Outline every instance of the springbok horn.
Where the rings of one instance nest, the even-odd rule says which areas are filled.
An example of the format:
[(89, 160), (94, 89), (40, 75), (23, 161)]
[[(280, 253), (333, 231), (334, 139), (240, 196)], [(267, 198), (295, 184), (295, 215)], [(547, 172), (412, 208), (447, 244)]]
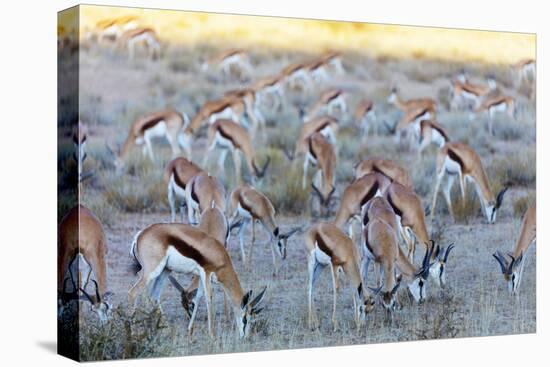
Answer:
[(504, 187), (497, 195), (495, 208), (496, 207), (498, 210), (502, 204), (503, 199), (504, 195), (508, 189), (508, 187)]
[(324, 203), (324, 200), (322, 195), (320, 191), (312, 181), (311, 185), (314, 191), (319, 197), (322, 203)]
[(381, 285), (381, 286), (377, 288), (371, 287), (366, 287), (373, 292), (373, 296), (375, 296), (379, 294), (383, 287), (383, 285)]
[(177, 280), (171, 275), (170, 274), (169, 279), (170, 281), (173, 286), (181, 293), (186, 293), (185, 290)]
[(268, 156), (266, 161), (262, 169), (260, 170), (258, 170), (255, 164), (253, 166), (257, 177), (260, 178), (264, 177), (265, 174), (270, 162), (270, 157)]
[(301, 228), (298, 227), (294, 228), (288, 232), (280, 235), (279, 238), (283, 239), (287, 239), (292, 236), (292, 235), (300, 230), (300, 229)]
[(100, 303), (101, 301), (101, 297), (99, 293), (98, 284), (93, 278), (92, 281), (94, 283), (95, 287), (96, 299), (97, 303)]
[(82, 288), (80, 288), (80, 290), (87, 300), (93, 305), (95, 303), (92, 297), (93, 296), (91, 296)]
[(391, 291), (391, 294), (394, 295), (395, 295), (395, 294), (397, 291), (400, 285), (400, 282), (396, 282), (398, 283), (395, 285)]
[(261, 292), (250, 302), (250, 304), (253, 309), (262, 301), (267, 289), (267, 286), (265, 286)]
[(446, 263), (449, 255), (451, 251), (455, 246), (454, 243), (451, 243), (447, 248), (445, 254), (443, 262)]

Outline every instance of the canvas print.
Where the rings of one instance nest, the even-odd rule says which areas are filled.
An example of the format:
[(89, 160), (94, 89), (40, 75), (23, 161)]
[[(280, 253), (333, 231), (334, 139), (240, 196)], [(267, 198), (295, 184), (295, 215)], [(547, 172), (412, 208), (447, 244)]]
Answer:
[(240, 352), (526, 333), (536, 333), (536, 59), (536, 35), (529, 34), (179, 11), (82, 5), (58, 13), (58, 353), (83, 361)]

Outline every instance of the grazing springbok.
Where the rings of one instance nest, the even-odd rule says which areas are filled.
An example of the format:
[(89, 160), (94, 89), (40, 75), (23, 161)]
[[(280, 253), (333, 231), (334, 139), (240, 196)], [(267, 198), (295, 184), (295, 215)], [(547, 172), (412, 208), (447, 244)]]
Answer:
[[(370, 260), (374, 260), (378, 268), (377, 275), (377, 289), (375, 293), (380, 294), (384, 308), (391, 313), (399, 306), (396, 298), (396, 294), (402, 278), (407, 284), (409, 290), (416, 302), (421, 303), (426, 299), (426, 284), (429, 274), (429, 262), (434, 247), (428, 246), (421, 267), (417, 267), (412, 264), (398, 245), (397, 230), (397, 224), (394, 212), (387, 200), (381, 197), (375, 197), (366, 205), (363, 221), (364, 228), (363, 232), (364, 240), (362, 247), (364, 252), (362, 265), (363, 269), (363, 274), (367, 274)], [(398, 269), (402, 277), (395, 277)]]
[[(134, 146), (143, 146), (143, 154), (147, 156), (154, 162), (154, 157), (152, 141), (155, 138), (166, 138), (171, 148), (173, 157), (180, 155), (180, 146), (185, 149), (182, 132), (182, 130), (189, 122), (188, 116), (171, 109), (161, 111), (152, 113), (142, 116), (135, 120), (131, 127), (127, 137), (125, 141), (120, 149), (115, 150), (107, 146), (114, 156), (114, 164), (118, 172), (122, 170)], [(186, 155), (190, 156), (190, 151), (186, 151)]]
[[(140, 266), (140, 278), (128, 292), (128, 300), (130, 305), (135, 305), (137, 294), (145, 287), (149, 287), (149, 296), (160, 306), (160, 297), (166, 279), (172, 271), (179, 273), (197, 275), (201, 281), (194, 299), (196, 305), (205, 294), (209, 336), (214, 337), (212, 322), (214, 317), (211, 306), (212, 296), (212, 280), (222, 284), (233, 305), (235, 318), (240, 337), (244, 338), (248, 335), (254, 318), (261, 310), (259, 306), (265, 295), (266, 287), (252, 300), (252, 290), (245, 293), (241, 286), (238, 276), (234, 269), (231, 259), (223, 244), (200, 229), (186, 224), (170, 223), (166, 224), (154, 224), (139, 232), (135, 237), (131, 247), (130, 254)], [(194, 307), (188, 327), (188, 334), (192, 333), (198, 307)]]
[(349, 237), (353, 239), (353, 220), (360, 222), (362, 209), (373, 197), (382, 195), (390, 184), (390, 180), (385, 176), (377, 172), (373, 172), (356, 179), (344, 189), (336, 215), (334, 222), (339, 228), (343, 228), (347, 223)]
[(311, 88), (311, 81), (306, 62), (299, 62), (288, 65), (281, 72), (280, 77), (289, 88), (294, 88), (298, 86), (305, 90), (307, 93)]
[(286, 259), (287, 253), (287, 239), (299, 230), (297, 228), (285, 233), (282, 232), (275, 219), (275, 209), (267, 196), (247, 184), (236, 188), (230, 195), (228, 212), (231, 219), (231, 223), (237, 223), (239, 218), (243, 219), (239, 227), (239, 239), (241, 254), (241, 258), (244, 264), (246, 258), (244, 246), (244, 230), (247, 223), (250, 223), (252, 227), (252, 234), (251, 245), (248, 257), (248, 267), (251, 263), (255, 239), (255, 223), (259, 222), (268, 233), (270, 238), (272, 258), (275, 276), (277, 274), (276, 251), (282, 260)]
[(148, 55), (151, 59), (156, 59), (160, 57), (160, 42), (156, 32), (153, 28), (146, 27), (137, 28), (126, 30), (120, 37), (118, 41), (119, 47), (123, 47), (128, 49), (130, 59), (134, 59), (137, 44), (142, 44), (146, 47)]
[(418, 150), (419, 157), (425, 149), (432, 143), (436, 145), (441, 148), (450, 141), (449, 135), (444, 127), (440, 124), (434, 120), (421, 120), (420, 123), (419, 143)]
[(224, 212), (226, 207), (226, 194), (225, 189), (221, 182), (216, 178), (209, 175), (207, 172), (201, 171), (191, 178), (188, 182), (185, 189), (185, 200), (188, 211), (188, 218), (189, 224), (199, 224), (200, 215), (207, 209), (214, 205)]
[(374, 157), (365, 160), (356, 165), (355, 170), (355, 178), (359, 178), (369, 173), (377, 172), (389, 178), (392, 182), (395, 181), (407, 187), (412, 188), (412, 182), (407, 170), (392, 160)]
[(435, 110), (428, 108), (411, 108), (406, 112), (392, 129), (394, 133), (398, 143), (401, 143), (405, 138), (409, 138), (412, 143), (419, 141), (420, 137), (420, 129), (421, 131), (420, 122), (423, 120), (430, 119), (435, 117)]
[(317, 132), (320, 133), (327, 138), (330, 143), (336, 147), (336, 135), (338, 131), (338, 121), (336, 118), (329, 116), (322, 116), (313, 119), (303, 124), (300, 135), (297, 141), (294, 155), (292, 156), (285, 152), (288, 158), (292, 159), (295, 155), (308, 153), (308, 144), (309, 138), (312, 134)]
[(221, 150), (218, 160), (218, 166), (223, 175), (225, 171), (224, 163), (228, 152), (232, 154), (236, 175), (237, 182), (240, 182), (242, 178), (241, 173), (241, 155), (243, 155), (250, 174), (254, 179), (264, 177), (266, 171), (270, 161), (269, 156), (263, 167), (259, 169), (256, 162), (256, 154), (249, 135), (247, 131), (240, 125), (231, 120), (225, 119), (219, 119), (208, 127), (208, 149), (204, 157), (203, 167), (205, 167), (212, 152), (216, 149)]
[(354, 117), (355, 121), (359, 127), (361, 132), (364, 137), (368, 135), (372, 125), (376, 119), (376, 115), (374, 109), (374, 103), (370, 100), (364, 99), (359, 102), (356, 107), (354, 113)]
[(105, 39), (109, 39), (115, 41), (126, 31), (130, 30), (135, 29), (139, 26), (138, 18), (134, 16), (124, 16), (116, 18), (108, 19), (104, 19), (97, 22), (95, 28), (95, 32), (97, 35), (97, 42), (102, 43)]
[[(429, 237), (426, 221), (424, 208), (421, 199), (413, 190), (402, 185), (394, 181), (385, 192), (384, 197), (390, 205), (395, 214), (399, 233), (407, 245), (408, 250), (407, 257), (413, 263), (417, 241), (427, 248), (433, 245), (433, 240)], [(430, 268), (430, 275), (437, 285), (443, 288), (446, 284), (445, 270), (449, 254), (454, 247), (454, 243), (444, 248), (436, 247), (432, 253)]]
[(519, 290), (521, 282), (525, 260), (525, 255), (530, 245), (536, 242), (536, 201), (527, 210), (523, 218), (521, 228), (520, 235), (512, 252), (508, 254), (510, 261), (498, 250), (492, 255), (499, 262), (504, 279), (507, 283), (510, 294), (519, 294)]
[(180, 204), (181, 221), (184, 222), (184, 207), (186, 206), (185, 195), (186, 186), (191, 179), (203, 170), (187, 159), (182, 157), (178, 157), (169, 162), (165, 168), (163, 177), (164, 181), (167, 185), (167, 195), (171, 213), (171, 221), (176, 222), (176, 206), (178, 200)]
[(480, 200), (482, 209), (489, 223), (494, 223), (496, 219), (496, 214), (502, 203), (503, 197), (508, 187), (505, 187), (495, 196), (491, 190), (488, 178), (479, 156), (473, 149), (464, 143), (456, 142), (449, 142), (438, 151), (436, 161), (436, 171), (437, 177), (431, 207), (431, 217), (433, 218), (439, 189), (443, 178), (447, 178), (443, 191), (449, 212), (454, 217), (451, 198), (451, 189), (455, 179), (458, 175), (462, 201), (464, 205), (466, 198), (466, 182), (470, 182), (474, 184), (478, 196)]
[(496, 83), (493, 78), (488, 78), (488, 86), (472, 83), (468, 81), (465, 73), (463, 70), (452, 83), (453, 96), (451, 102), (451, 107), (456, 108), (462, 103), (466, 104), (468, 106), (473, 105), (476, 109), (480, 104), (481, 100), (496, 89)]
[[(107, 321), (112, 306), (107, 300), (112, 293), (106, 291), (107, 285), (107, 276), (106, 255), (108, 250), (106, 237), (99, 219), (86, 207), (79, 205), (70, 210), (62, 219), (59, 226), (58, 239), (58, 315), (61, 316), (68, 305), (68, 300), (78, 299), (78, 289), (91, 304), (91, 311), (97, 314), (101, 322)], [(75, 270), (72, 264), (80, 258), (84, 260), (88, 269), (85, 282), (81, 285), (81, 270), (77, 269), (79, 274), (74, 274)], [(73, 287), (73, 294), (67, 294), (65, 276), (68, 270)], [(95, 292), (93, 296), (84, 291), (90, 280), (92, 272), (95, 279), (91, 280), (95, 287)], [(78, 278), (79, 285), (75, 284), (74, 278)]]
[(359, 266), (360, 259), (353, 241), (333, 223), (317, 223), (310, 227), (305, 236), (305, 245), (308, 256), (308, 328), (318, 327), (318, 323), (313, 300), (313, 288), (323, 268), (329, 266), (332, 278), (333, 296), (332, 324), (334, 329), (337, 329), (336, 307), (338, 284), (338, 271), (342, 270), (350, 281), (353, 294), (354, 310), (354, 317), (357, 327), (363, 323), (367, 314), (375, 308), (375, 299), (366, 288), (366, 278), (363, 280)]
[(308, 141), (308, 149), (304, 160), (303, 169), (303, 175), (302, 186), (305, 190), (307, 175), (307, 170), (309, 165), (319, 167), (314, 177), (312, 183), (313, 192), (317, 194), (319, 198), (321, 206), (328, 206), (332, 196), (336, 188), (334, 183), (336, 164), (336, 156), (334, 147), (323, 134), (316, 132), (309, 136)]
[(488, 116), (488, 130), (490, 135), (493, 135), (493, 120), (496, 113), (501, 112), (506, 112), (510, 119), (515, 119), (515, 99), (510, 96), (499, 95), (497, 96), (492, 96), (488, 97), (481, 102), (479, 106), (475, 111), (476, 113), (487, 112)]
[(399, 97), (397, 89), (393, 87), (388, 98), (388, 103), (395, 105), (399, 109), (403, 112), (408, 113), (410, 110), (427, 109), (434, 111), (438, 110), (437, 109), (437, 103), (434, 99), (430, 98), (420, 98), (407, 100), (403, 100)]
[(513, 66), (516, 72), (517, 76), (518, 84), (525, 80), (527, 81), (531, 78), (535, 79), (536, 67), (536, 63), (534, 59), (525, 59), (521, 60)]
[(217, 54), (216, 54), (204, 62), (201, 66), (202, 71), (213, 70), (221, 70), (224, 76), (230, 77), (232, 73), (236, 71), (241, 74), (250, 75), (252, 68), (248, 53), (242, 49), (229, 49)]
[(322, 113), (325, 113), (331, 116), (334, 115), (335, 109), (338, 109), (341, 115), (344, 116), (347, 112), (347, 106), (346, 102), (344, 98), (344, 90), (337, 88), (331, 88), (321, 93), (319, 98), (316, 103), (312, 106), (310, 110), (306, 112), (301, 109), (302, 121), (307, 122), (311, 120)]
[(273, 76), (262, 78), (253, 83), (250, 88), (256, 92), (256, 103), (258, 106), (262, 106), (266, 104), (267, 95), (271, 98), (272, 104), (272, 110), (275, 111), (279, 109), (282, 105), (285, 97), (284, 92), (284, 79), (279, 75), (275, 75), (277, 76)]

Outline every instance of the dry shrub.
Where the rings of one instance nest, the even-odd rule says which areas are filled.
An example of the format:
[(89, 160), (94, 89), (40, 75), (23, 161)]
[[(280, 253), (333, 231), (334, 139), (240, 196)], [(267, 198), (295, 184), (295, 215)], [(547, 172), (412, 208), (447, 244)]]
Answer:
[(518, 218), (522, 218), (525, 213), (530, 205), (535, 202), (536, 198), (534, 193), (532, 193), (525, 196), (523, 196), (515, 200), (513, 204), (513, 209), (514, 217)]
[(494, 182), (498, 182), (502, 185), (527, 187), (531, 188), (535, 186), (536, 180), (536, 159), (534, 149), (529, 149), (524, 152), (519, 154), (510, 155), (504, 158), (495, 159), (489, 167), (487, 172)]
[(460, 199), (460, 192), (454, 192), (451, 196), (458, 199), (453, 202), (454, 205), (453, 207), (455, 219), (456, 223), (468, 224), (473, 217), (477, 216), (480, 212), (480, 202), (476, 192), (473, 188), (471, 189), (467, 186), (466, 190), (466, 194), (464, 202)]
[(284, 174), (273, 176), (271, 180), (262, 182), (261, 189), (271, 201), (279, 213), (283, 213), (302, 214), (304, 210), (304, 204), (308, 201), (309, 193), (309, 188), (303, 189), (302, 186), (302, 171), (293, 167), (289, 167), (285, 170)]

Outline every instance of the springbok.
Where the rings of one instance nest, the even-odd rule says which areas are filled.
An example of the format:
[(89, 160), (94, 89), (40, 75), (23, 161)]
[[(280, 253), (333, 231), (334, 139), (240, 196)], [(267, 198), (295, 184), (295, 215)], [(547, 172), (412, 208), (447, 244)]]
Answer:
[(302, 118), (302, 122), (307, 122), (311, 120), (322, 113), (326, 113), (331, 116), (334, 115), (334, 110), (338, 109), (341, 115), (344, 116), (347, 112), (347, 106), (346, 102), (344, 98), (344, 90), (337, 88), (331, 88), (321, 93), (320, 97), (317, 101), (308, 112), (301, 110)]
[(357, 327), (363, 323), (366, 317), (375, 307), (375, 300), (367, 289), (366, 280), (362, 280), (359, 264), (360, 260), (352, 240), (333, 223), (317, 223), (310, 227), (305, 236), (305, 245), (308, 256), (308, 324), (309, 328), (317, 327), (317, 321), (313, 298), (313, 288), (323, 268), (329, 266), (332, 278), (333, 296), (332, 324), (334, 329), (337, 329), (336, 307), (338, 284), (338, 271), (342, 270), (349, 279), (353, 294), (354, 310), (354, 317)]
[(493, 135), (493, 123), (494, 115), (499, 112), (506, 112), (510, 119), (515, 119), (515, 99), (510, 96), (499, 95), (497, 96), (490, 96), (483, 100), (475, 111), (476, 113), (487, 112), (488, 116), (488, 130), (490, 135)]
[(536, 64), (535, 59), (522, 59), (512, 67), (516, 70), (518, 83), (520, 83), (525, 80), (529, 80), (530, 76), (535, 80)]
[(130, 59), (134, 59), (135, 55), (136, 45), (141, 44), (145, 45), (150, 58), (155, 59), (160, 57), (160, 42), (156, 32), (154, 29), (146, 27), (137, 28), (126, 30), (120, 37), (118, 41), (120, 47), (126, 47), (128, 50)]
[(416, 110), (419, 109), (427, 109), (435, 111), (437, 110), (437, 103), (434, 99), (430, 98), (420, 98), (407, 100), (403, 100), (399, 97), (397, 89), (393, 87), (388, 98), (388, 103), (395, 105), (397, 108), (406, 113), (412, 109)]
[(97, 39), (100, 44), (106, 39), (111, 39), (115, 41), (120, 37), (123, 32), (130, 30), (135, 29), (139, 26), (138, 22), (138, 18), (134, 16), (125, 16), (111, 19), (104, 19), (97, 22), (95, 28), (98, 37)]
[[(363, 273), (367, 274), (370, 260), (374, 260), (378, 267), (377, 278), (378, 288), (375, 293), (380, 294), (384, 308), (389, 312), (394, 311), (399, 305), (395, 297), (402, 278), (407, 284), (409, 290), (416, 302), (421, 303), (426, 299), (426, 284), (429, 274), (429, 262), (434, 247), (428, 246), (420, 268), (416, 267), (411, 263), (398, 245), (397, 230), (397, 224), (394, 212), (388, 202), (382, 197), (375, 197), (366, 206), (363, 222), (364, 228), (363, 232), (364, 240), (362, 247), (364, 252), (363, 259)], [(397, 269), (401, 273), (401, 277), (396, 277)], [(382, 285), (379, 283), (383, 279)]]
[(239, 218), (243, 219), (239, 227), (239, 239), (242, 261), (245, 262), (244, 235), (244, 230), (247, 223), (250, 223), (252, 227), (252, 234), (251, 245), (248, 257), (248, 266), (250, 266), (255, 239), (255, 224), (258, 220), (269, 235), (270, 239), (268, 243), (272, 243), (271, 249), (274, 272), (274, 276), (278, 271), (275, 252), (280, 256), (282, 260), (286, 259), (287, 253), (287, 239), (299, 230), (296, 228), (286, 233), (282, 232), (275, 219), (275, 209), (267, 196), (247, 184), (234, 189), (230, 196), (228, 212), (231, 219), (231, 223), (237, 223)]
[(228, 151), (232, 154), (236, 175), (237, 182), (241, 181), (241, 155), (243, 155), (249, 171), (250, 175), (255, 178), (263, 178), (270, 161), (269, 156), (263, 167), (259, 169), (256, 162), (256, 154), (249, 135), (247, 131), (240, 125), (231, 120), (224, 119), (220, 119), (208, 127), (208, 149), (204, 157), (203, 166), (204, 168), (208, 162), (208, 158), (215, 149), (219, 148), (221, 151), (218, 161), (218, 166), (223, 174), (225, 171), (224, 164)]
[(390, 184), (390, 180), (381, 173), (373, 172), (356, 179), (344, 189), (336, 215), (334, 222), (339, 228), (343, 228), (347, 223), (349, 237), (353, 239), (353, 221), (361, 221), (360, 216), (364, 205), (374, 197), (382, 195)]
[(186, 206), (185, 195), (185, 190), (188, 182), (195, 176), (203, 170), (187, 159), (182, 157), (178, 157), (169, 162), (165, 168), (163, 177), (164, 181), (167, 185), (167, 195), (171, 213), (171, 221), (176, 222), (176, 203), (179, 199), (180, 205), (180, 210), (182, 221), (184, 221), (184, 207)]
[(506, 259), (501, 252), (497, 250), (493, 255), (500, 265), (504, 279), (508, 284), (508, 288), (511, 295), (518, 294), (521, 282), (525, 260), (525, 255), (530, 245), (536, 242), (536, 201), (527, 210), (523, 218), (521, 228), (520, 234), (512, 253), (508, 253), (510, 260)]
[(462, 201), (464, 205), (466, 197), (465, 187), (467, 182), (473, 183), (475, 187), (480, 200), (482, 209), (489, 223), (495, 223), (497, 211), (500, 207), (507, 187), (504, 187), (496, 196), (492, 193), (486, 173), (479, 156), (472, 148), (465, 144), (458, 142), (449, 142), (438, 151), (436, 161), (436, 171), (437, 177), (431, 207), (431, 215), (432, 219), (435, 212), (435, 208), (438, 194), (442, 179), (446, 177), (447, 181), (443, 191), (449, 212), (454, 217), (451, 198), (451, 189), (455, 179), (458, 175)]
[(212, 69), (222, 70), (223, 76), (231, 76), (234, 70), (250, 76), (252, 68), (248, 54), (244, 49), (229, 49), (214, 55), (201, 65), (201, 71), (206, 71)]
[[(243, 338), (247, 336), (254, 318), (261, 310), (259, 306), (265, 295), (266, 287), (252, 300), (252, 291), (245, 293), (241, 286), (238, 276), (234, 269), (231, 259), (223, 244), (200, 229), (186, 224), (170, 223), (166, 224), (154, 224), (139, 232), (135, 237), (131, 246), (130, 254), (140, 266), (140, 278), (128, 292), (128, 300), (130, 305), (135, 305), (136, 295), (146, 286), (150, 289), (149, 296), (160, 306), (160, 298), (164, 283), (170, 272), (174, 272), (197, 275), (201, 281), (193, 300), (197, 305), (204, 293), (208, 319), (208, 332), (210, 336), (214, 336), (212, 325), (213, 315), (211, 304), (212, 296), (212, 287), (211, 283), (213, 279), (222, 284), (233, 305), (235, 318), (240, 337)], [(194, 307), (188, 327), (188, 334), (192, 333), (198, 307)]]
[[(91, 311), (97, 314), (101, 322), (107, 321), (112, 308), (108, 300), (112, 292), (106, 292), (107, 284), (107, 268), (105, 258), (108, 250), (106, 237), (99, 219), (86, 207), (79, 205), (70, 210), (62, 219), (59, 226), (58, 239), (58, 315), (61, 316), (68, 305), (68, 301), (72, 299), (78, 299), (78, 289), (91, 304)], [(71, 265), (80, 258), (84, 260), (88, 269), (85, 282), (81, 284), (81, 270), (77, 268), (79, 275), (75, 274), (75, 267)], [(93, 272), (94, 277), (91, 281), (95, 286), (95, 294), (91, 297), (85, 290)], [(72, 295), (67, 293), (65, 276), (68, 271), (73, 287)], [(74, 278), (78, 278), (79, 285), (75, 284)]]
[(195, 224), (199, 223), (200, 215), (207, 209), (213, 205), (217, 207), (224, 212), (226, 207), (226, 194), (225, 189), (221, 182), (216, 178), (209, 175), (207, 172), (201, 171), (191, 178), (188, 182), (185, 189), (185, 200), (188, 211), (188, 218), (189, 224)]
[(293, 157), (286, 153), (287, 157), (291, 159), (298, 154), (307, 154), (309, 137), (314, 133), (318, 132), (327, 138), (330, 143), (336, 147), (336, 135), (338, 131), (338, 121), (336, 118), (329, 116), (322, 116), (313, 119), (303, 124), (300, 135), (297, 141), (295, 151)]
[(407, 187), (412, 188), (412, 182), (407, 170), (392, 160), (375, 157), (364, 160), (355, 166), (355, 179), (359, 178), (369, 173), (377, 172), (389, 178), (392, 182), (395, 181)]
[[(186, 114), (182, 114), (172, 109), (169, 109), (161, 111), (152, 113), (142, 116), (135, 120), (131, 127), (127, 137), (120, 150), (115, 151), (107, 145), (107, 147), (115, 157), (114, 162), (117, 171), (121, 171), (134, 146), (143, 146), (143, 154), (147, 156), (154, 162), (154, 156), (152, 142), (154, 138), (164, 137), (170, 143), (173, 158), (180, 154), (180, 146), (185, 149), (185, 145), (183, 140), (182, 129), (190, 122)], [(186, 155), (190, 156), (190, 151), (186, 151)]]
[(364, 99), (359, 102), (356, 107), (354, 113), (354, 117), (355, 121), (359, 127), (361, 132), (364, 137), (368, 135), (372, 125), (376, 119), (376, 115), (374, 109), (373, 101)]
[(336, 156), (334, 146), (329, 142), (325, 136), (318, 132), (315, 132), (308, 137), (308, 149), (304, 160), (303, 169), (303, 175), (302, 186), (305, 190), (307, 175), (307, 169), (310, 164), (318, 167), (317, 173), (314, 177), (311, 185), (314, 191), (319, 197), (321, 206), (328, 206), (332, 196), (336, 188), (334, 183), (336, 164)]
[[(427, 248), (434, 245), (428, 233), (424, 209), (420, 197), (413, 190), (402, 185), (394, 181), (384, 193), (384, 197), (390, 205), (395, 214), (399, 233), (407, 245), (408, 250), (407, 257), (413, 263), (417, 241)], [(449, 254), (454, 247), (454, 244), (450, 244), (447, 248), (441, 248), (437, 246), (432, 253), (430, 268), (430, 275), (437, 285), (443, 288), (446, 284), (445, 270)]]

